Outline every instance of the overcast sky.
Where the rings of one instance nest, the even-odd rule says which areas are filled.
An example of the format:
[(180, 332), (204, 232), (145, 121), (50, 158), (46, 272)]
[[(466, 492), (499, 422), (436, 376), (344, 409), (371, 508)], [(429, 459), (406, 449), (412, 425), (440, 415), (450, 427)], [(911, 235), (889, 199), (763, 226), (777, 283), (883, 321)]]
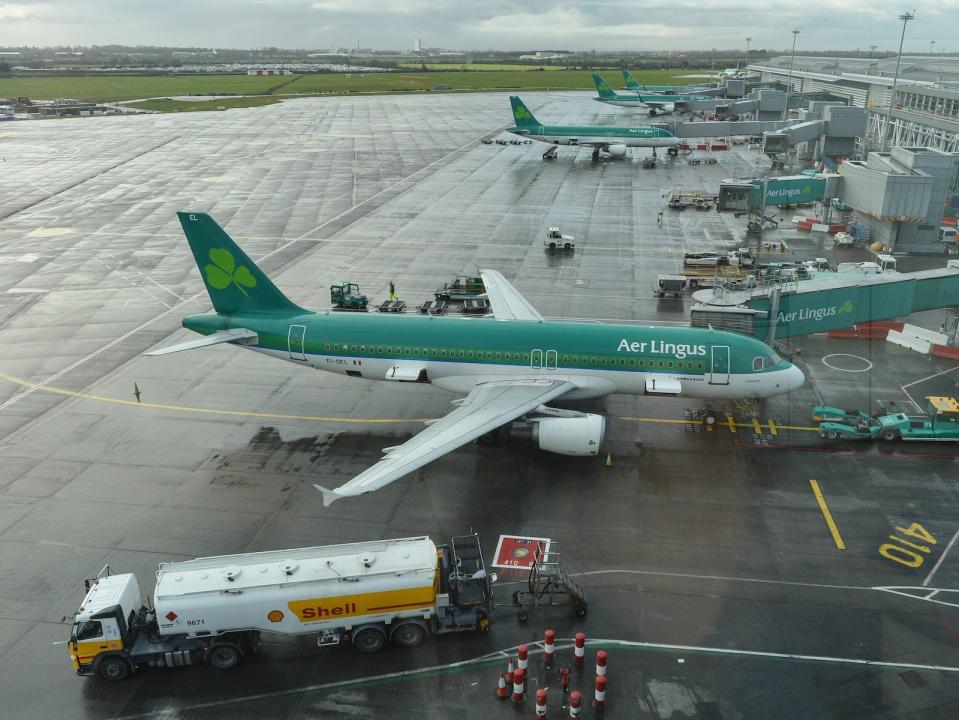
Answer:
[(752, 48), (789, 49), (792, 26), (801, 28), (796, 50), (897, 48), (901, 24), (895, 16), (915, 6), (918, 15), (908, 28), (905, 52), (928, 52), (932, 39), (937, 51), (959, 52), (959, 0), (910, 0), (905, 8), (892, 7), (887, 0), (822, 0), (765, 3), (757, 0), (586, 0), (574, 3), (564, 0), (0, 0), (0, 45), (44, 45), (139, 44), (247, 48), (274, 46), (289, 48), (323, 48), (341, 46), (407, 49), (420, 37), (424, 46), (464, 49), (707, 49), (745, 48), (745, 36), (752, 36)]

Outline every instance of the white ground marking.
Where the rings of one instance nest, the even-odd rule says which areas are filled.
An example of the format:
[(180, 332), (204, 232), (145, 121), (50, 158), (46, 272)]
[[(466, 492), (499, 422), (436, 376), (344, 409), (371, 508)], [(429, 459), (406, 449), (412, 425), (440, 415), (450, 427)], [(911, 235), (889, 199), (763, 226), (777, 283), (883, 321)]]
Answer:
[[(5, 409), (87, 362), (166, 316), (183, 305), (206, 295), (206, 290), (204, 289), (132, 329), (52, 375), (12, 397), (0, 405), (0, 410)], [(485, 137), (487, 132), (472, 139), (435, 161), (417, 170), (343, 212), (260, 257), (255, 260), (261, 262), (282, 251), (297, 242), (379, 197), (379, 196), (408, 181), (413, 177), (454, 155)]]
[[(911, 599), (923, 601), (953, 607), (959, 607), (959, 590), (944, 588), (928, 588), (924, 586), (876, 586), (874, 590), (890, 593)], [(940, 598), (942, 596), (951, 597), (956, 599), (949, 600)]]
[(935, 565), (924, 580), (922, 584), (923, 587), (927, 587), (931, 580), (942, 564), (946, 557), (953, 547), (959, 537), (959, 530), (957, 530), (944, 550)]
[(923, 409), (906, 389), (913, 386), (931, 379), (951, 372), (959, 368), (959, 365), (945, 370), (901, 386), (901, 389), (906, 396), (910, 401), (916, 407), (917, 411), (922, 411)]
[[(873, 363), (867, 359), (857, 355), (841, 353), (839, 354), (832, 354), (824, 356), (822, 359), (823, 364), (830, 368), (838, 371), (856, 373), (865, 372), (873, 368)], [(859, 369), (850, 369), (837, 366), (828, 362), (829, 358), (838, 358), (841, 357), (849, 357), (858, 359), (866, 363), (866, 367)]]
[[(682, 652), (810, 662), (821, 662), (844, 665), (869, 666), (884, 668), (959, 673), (959, 667), (911, 663), (902, 663), (854, 658), (808, 655), (673, 644), (590, 638), (590, 647), (615, 647)], [(518, 645), (476, 657), (456, 662), (353, 679), (310, 685), (299, 688), (247, 695), (221, 700), (177, 706), (177, 712), (222, 706), (334, 689), (339, 690), (370, 683), (405, 679), (437, 672), (493, 662), (516, 653)], [(159, 708), (147, 714), (120, 716), (118, 720), (163, 716), (169, 714), (169, 708)], [(573, 647), (573, 639), (556, 639), (555, 651), (567, 650)], [(543, 653), (542, 641), (527, 643), (529, 653), (534, 655)]]

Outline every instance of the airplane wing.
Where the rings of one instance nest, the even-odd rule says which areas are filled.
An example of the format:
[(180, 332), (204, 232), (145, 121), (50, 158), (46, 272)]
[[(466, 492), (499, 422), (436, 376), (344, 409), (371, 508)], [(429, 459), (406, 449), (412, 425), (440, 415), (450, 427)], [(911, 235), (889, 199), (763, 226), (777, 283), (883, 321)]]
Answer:
[(258, 336), (256, 332), (243, 328), (234, 328), (213, 333), (198, 339), (143, 353), (147, 356), (156, 356), (223, 343), (231, 343), (248, 344), (257, 342)]
[(401, 445), (385, 449), (385, 454), (382, 460), (348, 482), (333, 490), (314, 485), (322, 492), (324, 507), (341, 498), (373, 492), (486, 433), (525, 414), (573, 389), (575, 384), (565, 380), (532, 378), (495, 381), (477, 384), (466, 397), (458, 401), (456, 409)]
[(493, 315), (498, 320), (529, 320), (543, 323), (544, 318), (505, 278), (502, 274), (494, 270), (481, 270), (480, 274), (483, 279), (486, 290), (485, 294), (489, 300)]

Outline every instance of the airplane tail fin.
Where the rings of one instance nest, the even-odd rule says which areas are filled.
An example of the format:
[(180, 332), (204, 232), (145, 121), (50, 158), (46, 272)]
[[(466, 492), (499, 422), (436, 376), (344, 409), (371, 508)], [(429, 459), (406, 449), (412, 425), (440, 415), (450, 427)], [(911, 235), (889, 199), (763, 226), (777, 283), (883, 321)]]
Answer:
[(517, 127), (522, 127), (539, 126), (540, 124), (536, 119), (531, 112), (520, 98), (516, 96), (510, 96), (511, 103), (514, 121)]
[(628, 69), (623, 68), (622, 71), (626, 87), (632, 90), (639, 90), (644, 88), (635, 78)]
[(177, 212), (178, 216), (215, 310), (221, 314), (231, 314), (241, 312), (295, 312), (303, 310), (287, 298), (270, 280), (265, 274), (208, 214), (199, 212)]
[(604, 79), (598, 74), (594, 73), (592, 77), (600, 98), (607, 99), (615, 98), (616, 94)]

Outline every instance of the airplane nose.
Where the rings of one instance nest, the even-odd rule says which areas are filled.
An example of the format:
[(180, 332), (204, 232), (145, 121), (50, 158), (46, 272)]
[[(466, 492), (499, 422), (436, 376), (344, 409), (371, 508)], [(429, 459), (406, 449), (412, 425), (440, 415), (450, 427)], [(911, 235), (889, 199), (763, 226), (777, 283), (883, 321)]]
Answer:
[(787, 370), (786, 383), (788, 391), (799, 389), (805, 383), (805, 375), (797, 366), (793, 365)]

